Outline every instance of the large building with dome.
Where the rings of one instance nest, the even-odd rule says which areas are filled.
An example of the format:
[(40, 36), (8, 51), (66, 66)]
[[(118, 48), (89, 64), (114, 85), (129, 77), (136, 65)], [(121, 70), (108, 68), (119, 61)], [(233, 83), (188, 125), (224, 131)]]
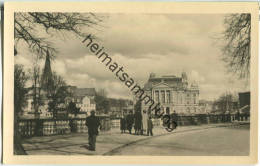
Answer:
[[(172, 114), (174, 111), (179, 114), (195, 114), (200, 112), (199, 109), (199, 88), (197, 84), (195, 83), (191, 83), (191, 85), (188, 81), (187, 75), (184, 71), (180, 77), (178, 77), (173, 75), (157, 76), (153, 73), (151, 73), (149, 78), (143, 89), (144, 90), (146, 95), (150, 96), (154, 101), (156, 103), (160, 103), (161, 109), (167, 114)], [(144, 100), (142, 103), (142, 110), (149, 110), (149, 105), (145, 105)]]

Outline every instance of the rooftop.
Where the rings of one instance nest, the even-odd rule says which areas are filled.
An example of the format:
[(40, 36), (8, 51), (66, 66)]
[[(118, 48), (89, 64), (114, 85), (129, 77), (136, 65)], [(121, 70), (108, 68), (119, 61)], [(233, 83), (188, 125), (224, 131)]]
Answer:
[(96, 94), (95, 88), (77, 88), (74, 90), (74, 94), (77, 96), (95, 96)]

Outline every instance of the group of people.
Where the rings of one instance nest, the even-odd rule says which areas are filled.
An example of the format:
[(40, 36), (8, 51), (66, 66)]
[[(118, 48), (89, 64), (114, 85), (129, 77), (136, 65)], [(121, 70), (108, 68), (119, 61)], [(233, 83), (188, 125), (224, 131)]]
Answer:
[[(139, 111), (135, 112), (135, 114), (134, 114), (130, 111), (128, 115), (124, 115), (120, 120), (120, 128), (122, 133), (126, 133), (125, 132), (127, 129), (131, 135), (132, 133), (132, 128), (134, 125), (135, 134), (138, 135), (144, 135), (145, 130), (146, 131), (148, 136), (150, 135), (153, 136), (153, 132), (152, 131), (153, 127), (153, 123), (151, 117), (148, 118), (148, 114), (144, 111), (143, 112), (143, 116), (142, 113)], [(88, 136), (89, 144), (88, 149), (92, 151), (95, 151), (96, 146), (96, 138), (99, 133), (98, 128), (100, 127), (100, 123), (99, 118), (95, 116), (95, 111), (91, 111), (91, 115), (90, 116), (86, 118), (86, 125), (88, 128)]]
[[(153, 124), (151, 116), (149, 116), (147, 112), (144, 110), (142, 114), (140, 111), (136, 111), (134, 115), (131, 110), (127, 115), (123, 115), (120, 120), (120, 125), (121, 133), (125, 133), (127, 129), (131, 135), (133, 126), (135, 131), (134, 134), (137, 135), (145, 135), (145, 131), (149, 137), (149, 135), (153, 136)], [(100, 123), (99, 118), (95, 116), (95, 111), (91, 111), (91, 115), (90, 116), (86, 118), (86, 125), (88, 128), (89, 145), (88, 149), (94, 151), (95, 151), (96, 138), (99, 132), (98, 131), (99, 126), (100, 128)], [(173, 116), (174, 124), (175, 129), (177, 126), (177, 115), (175, 111), (174, 112)]]
[(143, 116), (142, 113), (140, 111), (136, 111), (134, 115), (131, 110), (127, 115), (125, 113), (120, 119), (120, 127), (121, 133), (125, 133), (127, 129), (130, 135), (131, 133), (132, 135), (132, 129), (134, 126), (134, 134), (137, 135), (144, 135), (145, 132), (147, 132), (148, 137), (149, 135), (153, 136), (153, 132), (152, 131), (153, 127), (153, 123), (151, 117), (147, 115), (149, 114), (145, 112), (147, 111), (143, 111)]
[[(132, 133), (132, 128), (134, 125), (135, 134), (138, 135), (143, 135), (144, 133), (142, 132), (147, 131), (147, 136), (152, 135), (153, 137), (152, 127), (153, 129), (153, 124), (150, 116), (148, 119), (148, 114), (143, 114), (140, 112), (137, 111), (134, 115), (131, 111), (128, 115), (124, 115), (120, 120), (120, 128), (122, 133), (126, 133), (125, 132), (127, 129), (131, 135)], [(100, 122), (98, 117), (95, 116), (95, 111), (91, 111), (91, 115), (90, 116), (86, 118), (86, 125), (88, 128), (88, 136), (89, 144), (88, 149), (92, 151), (95, 151), (96, 146), (96, 137), (98, 136), (99, 132), (98, 130), (100, 126)], [(145, 110), (143, 113), (146, 113)]]

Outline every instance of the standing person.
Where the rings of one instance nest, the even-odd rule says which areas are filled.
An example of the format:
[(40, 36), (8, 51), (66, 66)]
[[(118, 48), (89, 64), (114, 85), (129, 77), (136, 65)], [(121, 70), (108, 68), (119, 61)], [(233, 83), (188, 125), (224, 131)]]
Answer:
[(124, 114), (120, 119), (120, 127), (121, 133), (125, 133), (126, 127), (126, 118)]
[(96, 138), (98, 134), (98, 127), (100, 126), (100, 122), (98, 118), (98, 117), (95, 116), (95, 112), (93, 109), (90, 116), (86, 118), (86, 126), (88, 127), (89, 143), (89, 150), (94, 151), (95, 151), (96, 143)]
[(177, 128), (178, 124), (177, 126), (178, 116), (178, 115), (174, 109), (173, 117), (172, 115), (173, 120), (173, 124), (174, 126), (173, 127), (174, 129)]
[(144, 111), (143, 109), (142, 120), (142, 132), (145, 133), (147, 132), (147, 127), (148, 129), (147, 124), (149, 117), (148, 119), (148, 114), (145, 109)]
[(237, 121), (240, 121), (240, 112), (241, 111), (237, 110), (237, 115), (236, 113), (237, 119)]
[(130, 135), (131, 133), (132, 127), (134, 122), (134, 118), (132, 112), (133, 111), (130, 111), (126, 118), (127, 129), (128, 129)]
[(136, 133), (137, 135), (141, 134), (142, 122), (142, 116), (140, 111), (136, 111), (135, 118), (135, 123)]
[(152, 131), (153, 127), (153, 123), (151, 117), (149, 117), (147, 125), (148, 126), (147, 131), (147, 133), (148, 137), (151, 133), (151, 136), (153, 136), (153, 132)]
[(133, 117), (134, 117), (134, 125), (135, 135), (137, 135), (137, 121), (136, 123), (137, 119), (137, 113), (136, 111)]

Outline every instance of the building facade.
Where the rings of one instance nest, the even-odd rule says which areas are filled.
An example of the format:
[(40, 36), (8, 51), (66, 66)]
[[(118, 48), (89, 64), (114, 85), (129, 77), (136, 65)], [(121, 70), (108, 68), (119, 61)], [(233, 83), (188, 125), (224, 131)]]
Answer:
[[(177, 77), (173, 75), (165, 76), (157, 76), (153, 73), (151, 73), (149, 78), (143, 89), (145, 92), (145, 94), (151, 97), (155, 103), (160, 103), (161, 109), (166, 114), (172, 114), (174, 111), (179, 114), (195, 114), (198, 112), (199, 108), (199, 88), (197, 84), (195, 83), (190, 84), (188, 81), (187, 75), (184, 71), (181, 76), (182, 77)], [(142, 110), (149, 110), (149, 105), (146, 105), (144, 100), (142, 103)]]
[(124, 99), (119, 99), (109, 98), (110, 107), (110, 111), (109, 112), (110, 116), (118, 118), (123, 116), (124, 115), (128, 114), (129, 112), (133, 112), (134, 108), (134, 104), (132, 100)]
[[(80, 114), (83, 114), (84, 116), (89, 115), (91, 110), (96, 110), (96, 104), (94, 100), (96, 93), (95, 88), (78, 88), (75, 86), (68, 86), (68, 89), (71, 94), (71, 96), (66, 98), (65, 103), (60, 104), (59, 107), (62, 108), (63, 112), (60, 111), (56, 113), (64, 114), (68, 114), (66, 109), (68, 105), (71, 101), (75, 103), (76, 105), (80, 110)], [(33, 104), (33, 90), (32, 88), (28, 88), (28, 92), (26, 96), (26, 102), (25, 106), (23, 110), (20, 114), (19, 116), (22, 118), (35, 118), (35, 112)], [(47, 97), (46, 96), (46, 92), (42, 90), (41, 93), (41, 100), (42, 104), (40, 106), (39, 104), (38, 112), (38, 116), (40, 119), (53, 118), (53, 113), (49, 111), (49, 101)]]
[(80, 108), (80, 112), (83, 113), (87, 113), (85, 114), (90, 115), (90, 111), (95, 110), (96, 110), (96, 104), (94, 100), (96, 93), (95, 88), (78, 88), (75, 86), (69, 86), (68, 89), (72, 96), (67, 98), (66, 101), (66, 105), (68, 105), (71, 101), (75, 103), (76, 105), (76, 107)]

